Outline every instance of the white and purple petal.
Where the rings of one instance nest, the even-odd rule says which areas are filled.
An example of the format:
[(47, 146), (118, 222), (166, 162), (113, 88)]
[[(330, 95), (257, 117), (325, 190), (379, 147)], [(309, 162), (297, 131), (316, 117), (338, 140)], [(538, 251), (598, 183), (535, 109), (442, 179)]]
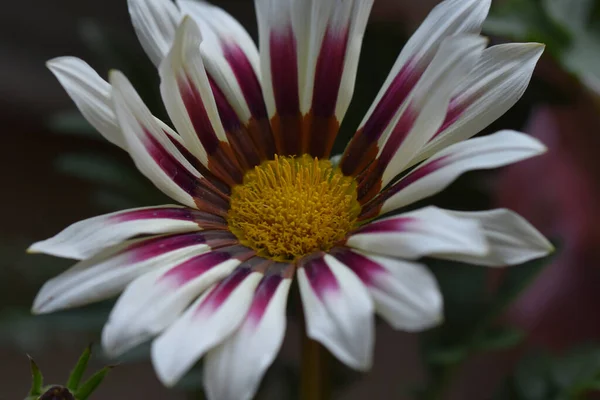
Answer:
[(446, 0), (436, 6), (406, 44), (397, 59), (390, 73), (352, 140), (347, 147), (340, 165), (345, 175), (357, 175), (376, 157), (377, 153), (375, 146), (379, 139), (388, 128), (397, 113), (404, 105), (429, 64), (437, 52), (441, 43), (447, 38), (455, 35), (466, 34), (478, 34), (489, 10), (491, 0)]
[(292, 281), (293, 265), (276, 264), (268, 269), (266, 274), (257, 286), (249, 311), (239, 329), (221, 344), (208, 352), (204, 362), (204, 384), (208, 397), (212, 399), (229, 400), (247, 400), (252, 399), (257, 390), (264, 374), (275, 358), (280, 348), (284, 338), (286, 325), (286, 307), (289, 290)]
[(76, 259), (84, 259), (89, 258), (112, 246), (139, 235), (149, 235), (186, 232), (217, 228), (226, 229), (226, 221), (221, 217), (196, 210), (173, 205), (146, 207), (121, 211), (94, 217), (78, 222), (66, 228), (52, 238), (32, 244), (28, 250), (32, 253), (43, 253), (60, 257)]
[(373, 302), (365, 286), (355, 274), (331, 255), (317, 253), (307, 257), (299, 262), (297, 272), (308, 337), (320, 342), (340, 360), (352, 368), (363, 371), (371, 368), (374, 342), (374, 307)]
[(345, 245), (361, 250), (376, 254), (409, 259), (415, 259), (440, 253), (447, 254), (464, 254), (476, 256), (483, 256), (487, 254), (488, 248), (484, 233), (477, 221), (458, 218), (436, 207), (428, 207), (405, 213), (400, 215), (371, 222), (361, 227), (347, 238)]
[(142, 276), (131, 283), (120, 297), (112, 311), (102, 334), (103, 346), (109, 355), (116, 356), (158, 334), (173, 324), (189, 304), (213, 284), (228, 276), (241, 263), (253, 256), (253, 251), (239, 244), (227, 247), (220, 247), (210, 252), (197, 255), (187, 259), (175, 265), (170, 265)]
[(241, 182), (242, 177), (239, 164), (231, 149), (228, 139), (220, 119), (219, 112), (204, 65), (200, 51), (201, 35), (196, 23), (187, 15), (178, 28), (173, 45), (168, 55), (160, 65), (161, 89), (164, 104), (174, 125), (182, 137), (183, 141), (190, 152), (196, 156), (204, 166), (224, 181), (231, 185)]
[(433, 137), (443, 122), (452, 94), (459, 84), (468, 74), (476, 64), (487, 42), (484, 37), (473, 35), (461, 35), (446, 39), (440, 46), (439, 51), (431, 62), (406, 103), (397, 113), (378, 141), (378, 155), (365, 173), (359, 177), (360, 184), (358, 191), (359, 201), (366, 202), (375, 195), (403, 170), (412, 157)]
[(455, 92), (448, 108), (445, 121), (436, 134), (420, 151), (410, 164), (414, 164), (427, 158), (447, 146), (472, 137), (493, 122), (508, 110), (520, 99), (528, 85), (536, 64), (544, 50), (544, 45), (536, 43), (510, 43), (490, 47), (484, 51), (478, 65), (473, 69)]
[(251, 305), (255, 290), (264, 273), (255, 271), (250, 267), (246, 267), (242, 264), (227, 277), (214, 286), (189, 307), (187, 311), (181, 316), (154, 341), (152, 347), (152, 361), (159, 378), (165, 385), (171, 386), (178, 382), (185, 373), (208, 351), (224, 341), (242, 324)]
[(34, 313), (46, 313), (58, 310), (80, 306), (109, 298), (119, 293), (132, 281), (139, 276), (159, 268), (180, 263), (192, 256), (200, 254), (213, 248), (235, 243), (236, 239), (231, 233), (222, 230), (177, 234), (130, 241), (109, 248), (90, 258), (80, 262), (64, 272), (46, 282), (37, 295), (32, 309)]
[(431, 272), (423, 265), (393, 258), (383, 257), (346, 248), (333, 248), (331, 254), (355, 273), (367, 288), (374, 301), (376, 310), (393, 328), (408, 331), (419, 331), (430, 328), (440, 323), (443, 318), (443, 301), (441, 293), (435, 278)]
[(523, 160), (544, 153), (546, 149), (542, 143), (527, 135), (513, 131), (501, 131), (494, 134), (457, 143), (439, 152), (388, 188), (363, 209), (363, 214), (361, 218), (373, 217), (413, 203), (437, 193), (443, 190), (462, 174), (471, 170), (496, 168)]

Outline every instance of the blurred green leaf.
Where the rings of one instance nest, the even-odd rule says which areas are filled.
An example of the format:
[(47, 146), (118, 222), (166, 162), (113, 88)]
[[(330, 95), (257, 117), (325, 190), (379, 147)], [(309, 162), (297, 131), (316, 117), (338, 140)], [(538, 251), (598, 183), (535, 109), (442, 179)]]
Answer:
[(549, 380), (552, 361), (550, 357), (545, 353), (533, 353), (522, 359), (516, 367), (514, 379), (516, 391), (523, 400), (546, 400), (550, 398), (551, 388)]
[(50, 130), (57, 133), (81, 136), (87, 138), (104, 140), (100, 134), (96, 130), (80, 113), (77, 109), (57, 113), (51, 116), (48, 122), (48, 126)]
[(436, 365), (449, 365), (459, 363), (463, 361), (468, 355), (470, 350), (468, 347), (463, 347), (459, 346), (453, 347), (447, 346), (449, 347), (435, 348), (430, 348), (425, 355), (426, 361), (431, 364)]
[(474, 346), (477, 351), (493, 351), (510, 349), (516, 346), (522, 342), (526, 335), (522, 330), (510, 327), (502, 327), (494, 329), (489, 329), (475, 342)]

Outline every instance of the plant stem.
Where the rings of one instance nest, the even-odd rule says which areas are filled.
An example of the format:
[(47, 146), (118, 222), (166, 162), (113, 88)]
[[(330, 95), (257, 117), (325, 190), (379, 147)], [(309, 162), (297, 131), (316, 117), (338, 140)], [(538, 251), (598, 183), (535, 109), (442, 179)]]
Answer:
[(301, 379), (300, 400), (326, 400), (330, 398), (328, 377), (328, 353), (319, 343), (309, 338), (306, 334), (306, 330), (302, 329), (302, 336)]

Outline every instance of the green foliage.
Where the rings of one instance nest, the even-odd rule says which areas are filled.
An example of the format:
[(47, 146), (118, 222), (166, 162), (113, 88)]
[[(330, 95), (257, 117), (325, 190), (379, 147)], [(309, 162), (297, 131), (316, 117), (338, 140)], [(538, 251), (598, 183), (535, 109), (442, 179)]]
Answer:
[(48, 385), (42, 388), (43, 382), (43, 377), (41, 372), (34, 361), (30, 358), (32, 377), (32, 385), (29, 393), (25, 400), (34, 400), (50, 398), (55, 399), (63, 399), (87, 400), (92, 393), (98, 388), (108, 373), (113, 367), (105, 367), (93, 374), (90, 378), (80, 385), (81, 380), (87, 367), (91, 354), (91, 345), (85, 349), (71, 373), (68, 379), (66, 386), (56, 385)]
[(600, 390), (600, 348), (596, 344), (577, 347), (562, 355), (554, 356), (542, 351), (530, 352), (521, 359), (516, 367), (513, 375), (509, 377), (495, 398), (499, 400), (571, 400), (588, 398), (589, 393)]

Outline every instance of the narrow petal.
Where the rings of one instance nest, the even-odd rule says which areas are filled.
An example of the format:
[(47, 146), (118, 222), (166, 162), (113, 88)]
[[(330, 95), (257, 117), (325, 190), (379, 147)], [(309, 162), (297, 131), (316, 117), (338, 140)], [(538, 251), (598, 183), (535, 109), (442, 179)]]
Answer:
[(95, 217), (80, 221), (68, 227), (52, 238), (32, 244), (27, 252), (36, 253), (42, 253), (66, 258), (79, 259), (87, 259), (112, 246), (139, 235), (174, 233), (196, 231), (206, 228), (210, 229), (217, 227), (226, 228), (226, 221), (222, 218), (199, 211), (172, 205), (163, 206), (139, 208), (116, 212)]
[(512, 131), (501, 131), (494, 134), (457, 143), (441, 151), (419, 166), (382, 193), (372, 204), (365, 206), (363, 218), (375, 216), (410, 204), (440, 192), (462, 174), (471, 170), (495, 168), (520, 161), (544, 153), (546, 149), (542, 143), (535, 139), (524, 134)]
[(128, 6), (131, 19), (137, 35), (142, 46), (154, 64), (158, 66), (167, 54), (171, 46), (175, 33), (176, 28), (181, 18), (180, 12), (172, 1), (168, 0), (128, 0)]
[(87, 121), (103, 135), (107, 140), (121, 148), (125, 148), (125, 142), (112, 108), (110, 84), (103, 79), (85, 62), (75, 57), (58, 57), (47, 62), (47, 66), (60, 82)]
[(182, 12), (192, 17), (198, 25), (203, 39), (201, 46), (201, 54), (207, 74), (213, 85), (213, 91), (223, 126), (232, 146), (237, 145), (236, 152), (244, 154), (246, 159), (255, 157), (253, 153), (258, 153), (259, 159), (272, 158), (275, 150), (259, 79), (259, 55), (255, 44), (244, 28), (230, 15), (220, 8), (207, 3), (189, 0), (178, 0), (177, 3)]
[(236, 242), (235, 236), (226, 231), (204, 231), (157, 237), (130, 241), (112, 247), (94, 256), (79, 263), (52, 279), (46, 282), (36, 297), (33, 307), (33, 313), (47, 313), (62, 309), (75, 307), (106, 299), (118, 294), (133, 280), (139, 276), (160, 267), (177, 264), (194, 255), (200, 254), (212, 248)]
[(488, 211), (470, 212), (447, 211), (454, 216), (479, 222), (483, 229), (489, 245), (489, 253), (483, 257), (473, 257), (465, 255), (454, 255), (447, 257), (435, 255), (439, 258), (447, 258), (458, 261), (487, 266), (496, 266), (517, 265), (538, 258), (546, 256), (554, 250), (553, 246), (546, 238), (521, 216), (507, 209), (496, 209)]
[(441, 43), (450, 36), (462, 34), (478, 34), (489, 10), (491, 0), (446, 0), (436, 6), (406, 44), (395, 63), (390, 73), (356, 133), (346, 149), (340, 166), (346, 175), (356, 175), (376, 156), (375, 145), (393, 119), (395, 115), (409, 97), (412, 91), (436, 53)]
[(243, 323), (235, 333), (216, 348), (208, 352), (204, 364), (204, 383), (209, 399), (230, 400), (249, 400), (254, 397), (263, 376), (275, 358), (283, 342), (286, 325), (286, 307), (293, 269), (289, 266), (282, 266), (283, 275), (279, 273), (267, 274), (260, 282), (257, 288), (248, 313)]
[(483, 256), (487, 254), (488, 248), (481, 226), (475, 221), (455, 217), (435, 207), (428, 207), (367, 224), (360, 228), (347, 239), (346, 245), (355, 248), (372, 253), (409, 259), (414, 259), (439, 253), (460, 254)]
[(328, 156), (340, 124), (349, 104), (354, 87), (357, 64), (364, 31), (373, 0), (364, 1), (352, 0), (343, 2), (332, 0), (302, 2), (271, 0), (256, 0), (256, 6), (258, 19), (262, 77), (266, 104), (272, 123), (278, 154), (298, 154), (307, 153), (319, 157)]
[(123, 293), (112, 311), (102, 334), (103, 348), (112, 356), (117, 356), (127, 350), (155, 336), (174, 323), (188, 305), (210, 286), (229, 275), (239, 264), (253, 255), (251, 250), (239, 245), (222, 247), (210, 252), (190, 257), (174, 265), (168, 265), (158, 270), (143, 275), (130, 284)]
[(198, 300), (173, 324), (160, 336), (152, 344), (152, 361), (160, 380), (167, 386), (172, 386), (209, 350), (227, 339), (242, 323), (251, 305), (255, 290), (263, 275), (259, 272), (254, 272), (251, 268), (240, 266), (225, 279), (216, 285)]
[(338, 248), (331, 250), (333, 255), (356, 274), (367, 288), (375, 303), (376, 311), (395, 329), (410, 331), (419, 331), (430, 328), (440, 323), (443, 318), (443, 299), (435, 277), (424, 265), (406, 261), (353, 251), (347, 248)]
[(126, 77), (117, 70), (110, 73), (110, 80), (113, 86), (113, 99), (120, 126), (127, 141), (130, 154), (139, 170), (159, 188), (166, 194), (175, 200), (190, 207), (205, 209), (219, 213), (227, 209), (227, 202), (219, 197), (218, 192), (211, 183), (207, 181), (181, 152), (172, 137), (165, 132), (165, 126), (154, 118)]
[(200, 51), (201, 38), (199, 29), (190, 17), (185, 17), (177, 30), (175, 39), (171, 50), (160, 66), (161, 90), (164, 104), (175, 127), (181, 135), (188, 150), (198, 158), (200, 162), (224, 181), (231, 185), (241, 182), (242, 175), (235, 156), (230, 146), (221, 121), (215, 100)]
[(411, 164), (421, 161), (450, 145), (468, 139), (485, 128), (506, 112), (520, 99), (528, 85), (536, 64), (544, 50), (544, 46), (537, 43), (509, 43), (490, 47), (484, 51), (479, 63), (455, 92), (449, 106), (444, 123), (436, 134), (413, 160)]
[(434, 135), (442, 124), (452, 95), (459, 82), (463, 80), (476, 64), (486, 44), (486, 39), (482, 37), (473, 35), (468, 36), (463, 35), (446, 39), (442, 44), (438, 52), (414, 90), (405, 107), (399, 111), (378, 142), (378, 155), (361, 179), (359, 190), (359, 199), (368, 200), (378, 193), (381, 188), (386, 186), (394, 177), (400, 173), (410, 160)]
[(339, 359), (352, 368), (359, 370), (367, 370), (371, 367), (374, 342), (374, 307), (373, 302), (366, 288), (355, 274), (331, 255), (315, 255), (300, 261), (297, 274), (306, 323), (307, 335), (311, 338), (320, 342)]

